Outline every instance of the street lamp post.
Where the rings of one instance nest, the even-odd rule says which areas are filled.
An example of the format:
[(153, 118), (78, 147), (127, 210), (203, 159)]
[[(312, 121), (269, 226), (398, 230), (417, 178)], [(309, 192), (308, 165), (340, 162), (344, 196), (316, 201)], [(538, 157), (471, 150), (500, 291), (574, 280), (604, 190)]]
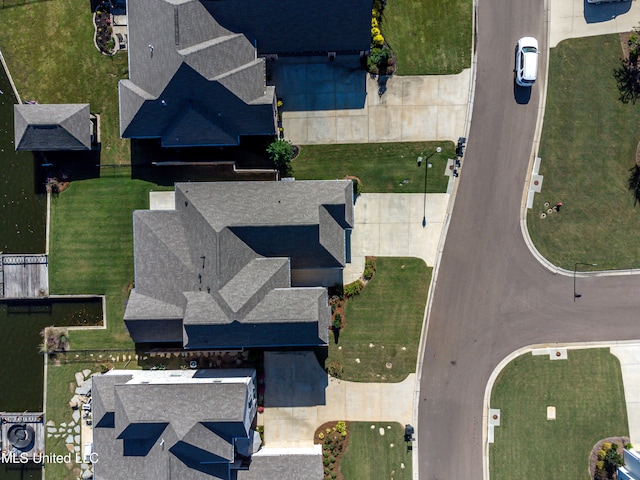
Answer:
[(574, 266), (573, 284), (574, 298), (574, 303), (576, 300), (576, 298), (580, 298), (582, 295), (577, 293), (576, 290), (576, 279), (577, 267), (578, 265), (591, 266), (597, 266), (597, 264), (593, 263), (588, 263), (576, 262)]
[[(430, 154), (425, 160), (424, 198), (423, 207), (423, 217), (422, 224), (423, 228), (426, 227), (426, 207), (427, 189), (428, 169), (432, 167), (432, 164), (427, 161), (434, 155), (442, 151), (442, 147), (437, 147), (435, 151)], [(422, 156), (419, 156), (417, 163), (418, 167), (420, 167), (422, 162)]]

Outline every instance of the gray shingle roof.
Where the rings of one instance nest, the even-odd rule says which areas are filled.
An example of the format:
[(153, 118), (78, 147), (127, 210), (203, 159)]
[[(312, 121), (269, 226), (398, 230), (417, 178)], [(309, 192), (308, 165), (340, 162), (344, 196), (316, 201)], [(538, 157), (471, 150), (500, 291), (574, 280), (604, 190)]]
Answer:
[(290, 451), (271, 451), (267, 448), (252, 456), (251, 469), (238, 472), (237, 480), (320, 480), (324, 478), (324, 468), (322, 462), (322, 458), (321, 450), (317, 453), (311, 452), (296, 454)]
[(256, 57), (255, 47), (245, 36), (221, 27), (198, 0), (139, 0), (128, 3), (129, 79), (120, 82), (120, 133), (125, 138), (160, 138), (164, 146), (219, 145), (238, 144), (240, 135), (267, 135), (275, 133), (274, 88), (266, 86), (264, 60)]
[[(130, 478), (230, 479), (229, 464), (235, 461), (234, 438), (249, 438), (249, 428), (255, 412), (255, 371), (247, 369), (229, 370), (167, 371), (112, 371), (105, 375), (94, 377), (93, 403), (94, 407), (94, 450), (101, 460), (93, 466), (96, 479), (111, 480)], [(251, 406), (247, 404), (249, 397), (253, 398)], [(105, 421), (109, 417), (115, 418), (113, 422)]]
[(14, 122), (15, 146), (16, 150), (42, 151), (90, 150), (92, 125), (90, 119), (90, 109), (89, 104), (22, 104), (14, 106)]
[(372, 2), (368, 0), (351, 0), (347, 2), (338, 0), (318, 0), (311, 2), (296, 0), (204, 0), (203, 3), (221, 25), (230, 30), (243, 32), (251, 41), (255, 40), (260, 54), (276, 53), (281, 54), (291, 53), (300, 54), (324, 53), (329, 51), (357, 53), (369, 49), (370, 39), (370, 27)]
[(131, 293), (125, 313), (125, 321), (134, 342), (182, 342), (186, 348), (240, 348), (254, 346), (310, 346), (326, 344), (330, 317), (326, 289), (319, 287), (291, 288), (291, 268), (337, 269), (345, 265), (345, 230), (353, 225), (352, 183), (348, 180), (330, 181), (193, 183), (176, 183), (176, 211), (134, 211), (135, 288)]

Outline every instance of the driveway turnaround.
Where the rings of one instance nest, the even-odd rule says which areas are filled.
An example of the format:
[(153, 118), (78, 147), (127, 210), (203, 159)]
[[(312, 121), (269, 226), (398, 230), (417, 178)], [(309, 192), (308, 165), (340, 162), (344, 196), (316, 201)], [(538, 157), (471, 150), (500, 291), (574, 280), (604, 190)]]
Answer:
[[(365, 256), (394, 256), (415, 257), (423, 259), (428, 266), (434, 266), (450, 194), (406, 194), (387, 194), (374, 193), (362, 194), (356, 201), (354, 215), (355, 224), (351, 238), (351, 263), (344, 269), (344, 282), (349, 283), (359, 278), (364, 270)], [(426, 223), (423, 227), (423, 219)]]
[(362, 383), (342, 381), (328, 376), (320, 366), (313, 352), (266, 352), (265, 357), (265, 411), (262, 416), (264, 427), (265, 445), (271, 448), (293, 448), (308, 447), (313, 444), (315, 430), (325, 422), (342, 420), (346, 421), (397, 422), (403, 425), (412, 423), (413, 407), (413, 394), (415, 386), (415, 374), (411, 374), (401, 383)]
[(550, 15), (549, 48), (555, 47), (563, 39), (600, 35), (614, 33), (628, 32), (638, 25), (638, 20), (640, 16), (640, 4), (634, 1), (618, 2), (597, 5), (588, 3), (584, 0), (550, 0)]
[[(427, 76), (393, 76), (386, 79), (386, 91), (379, 96), (379, 79), (373, 78), (362, 70), (337, 75), (330, 69), (311, 64), (279, 66), (279, 72), (278, 94), (283, 100), (283, 125), (285, 138), (295, 144), (321, 144), (403, 142), (431, 140), (454, 140), (463, 135), (467, 114), (471, 79), (470, 68), (457, 75)], [(353, 82), (357, 84), (366, 82), (366, 96), (361, 97), (354, 92), (346, 93), (347, 87), (346, 82)], [(340, 108), (325, 108), (334, 104)]]

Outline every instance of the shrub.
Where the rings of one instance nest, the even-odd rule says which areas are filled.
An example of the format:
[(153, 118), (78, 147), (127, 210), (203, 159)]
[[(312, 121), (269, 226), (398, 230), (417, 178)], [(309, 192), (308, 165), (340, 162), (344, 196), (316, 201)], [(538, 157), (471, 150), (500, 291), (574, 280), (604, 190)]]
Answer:
[(372, 18), (371, 25), (372, 28), (378, 27), (379, 25), (379, 23), (377, 19), (376, 18)]
[(381, 47), (383, 46), (385, 41), (383, 36), (380, 33), (372, 38), (372, 43), (376, 46)]
[(633, 449), (633, 445), (630, 443), (626, 443), (628, 444), (625, 444), (624, 448), (627, 450), (629, 450)]
[(283, 140), (276, 140), (269, 145), (267, 149), (268, 154), (275, 167), (279, 170), (281, 175), (286, 177), (294, 175), (291, 166), (291, 160), (293, 153), (293, 146), (289, 141)]
[(372, 27), (371, 30), (371, 36), (372, 38), (376, 37), (376, 36), (381, 34), (381, 33), (380, 29), (376, 27)]
[(338, 313), (337, 313), (334, 318), (333, 323), (333, 325), (332, 325), (334, 329), (340, 329), (341, 327), (341, 322), (342, 318), (340, 314)]
[[(340, 362), (334, 361), (329, 364), (329, 365), (327, 369), (328, 374), (333, 377), (339, 379), (342, 377), (343, 372), (343, 368)], [(329, 440), (328, 436), (326, 440)]]
[(283, 107), (283, 100), (279, 99), (277, 101), (277, 107), (279, 108)]
[(329, 466), (330, 462), (330, 459), (328, 458), (324, 458), (323, 460), (323, 464), (325, 467)]
[(598, 452), (597, 456), (598, 460), (604, 460), (604, 459), (606, 455), (606, 451), (602, 449), (601, 448)]
[(331, 471), (331, 477), (332, 479), (336, 479), (337, 477), (337, 472), (333, 471), (332, 473)]
[(611, 449), (612, 447), (612, 443), (610, 442), (604, 442), (602, 446), (602, 450), (606, 451), (605, 452)]
[(335, 463), (336, 459), (333, 455), (329, 457), (329, 462), (331, 463)]
[(379, 23), (381, 19), (381, 13), (379, 9), (372, 8), (372, 18), (377, 20)]
[(601, 470), (605, 469), (604, 468), (604, 462), (603, 460), (599, 460), (596, 464), (596, 469)]
[(346, 432), (346, 422), (342, 421), (338, 421), (336, 424), (335, 429), (336, 432), (342, 434), (340, 435), (345, 436)]
[(321, 432), (318, 434), (318, 438), (321, 440), (324, 439), (325, 436), (323, 432)]
[(359, 196), (362, 192), (362, 188), (359, 180), (355, 179), (352, 179), (354, 196)]
[(344, 295), (349, 298), (358, 295), (361, 291), (363, 287), (363, 285), (362, 281), (358, 280), (356, 280), (356, 281), (349, 284), (344, 287)]

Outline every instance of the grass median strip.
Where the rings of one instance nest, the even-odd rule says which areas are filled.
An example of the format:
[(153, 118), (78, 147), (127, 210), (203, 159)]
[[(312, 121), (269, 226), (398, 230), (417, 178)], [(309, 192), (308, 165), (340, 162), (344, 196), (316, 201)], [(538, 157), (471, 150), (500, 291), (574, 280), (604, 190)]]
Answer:
[[(406, 444), (403, 439), (404, 427), (397, 423), (387, 423), (349, 422), (349, 442), (340, 464), (340, 469), (345, 479), (354, 480), (362, 480), (390, 478), (395, 480), (412, 479), (412, 453), (407, 450)], [(382, 428), (384, 435), (379, 434)]]
[[(298, 157), (293, 160), (292, 165), (295, 178), (302, 180), (323, 180), (344, 178), (346, 176), (356, 176), (361, 180), (364, 193), (423, 193), (425, 180), (425, 163), (428, 156), (435, 152), (437, 147), (441, 147), (442, 151), (431, 156), (428, 161), (432, 166), (427, 175), (427, 191), (431, 193), (442, 193), (446, 192), (449, 177), (444, 176), (448, 158), (455, 158), (455, 145), (451, 142), (405, 142), (399, 143), (320, 145), (302, 146)], [(421, 155), (425, 160), (421, 166), (417, 167), (417, 159)]]
[[(594, 445), (600, 440), (607, 437), (628, 435), (627, 417), (622, 379), (619, 361), (606, 349), (590, 349), (586, 350), (569, 350), (567, 360), (550, 360), (548, 356), (523, 355), (510, 362), (496, 380), (492, 393), (490, 407), (500, 409), (500, 426), (495, 427), (495, 441), (490, 448), (490, 476), (492, 480), (548, 478), (588, 479), (589, 456)], [(547, 406), (556, 406), (556, 420), (547, 420)]]
[(398, 74), (407, 75), (456, 74), (471, 66), (472, 16), (472, 2), (468, 0), (432, 0), (427, 2), (407, 1), (389, 2), (383, 11), (382, 32), (397, 58)]
[[(627, 188), (629, 170), (635, 163), (636, 147), (640, 139), (636, 127), (640, 122), (640, 111), (637, 106), (621, 104), (613, 71), (619, 64), (622, 53), (619, 34), (567, 40), (550, 50), (549, 83), (544, 122), (539, 155), (541, 159), (540, 174), (544, 176), (542, 192), (535, 195), (533, 208), (527, 211), (528, 228), (533, 242), (542, 255), (556, 265), (572, 270), (575, 262), (598, 263), (598, 269), (640, 268), (640, 247), (636, 233), (640, 228), (640, 210), (634, 206), (632, 194)], [(552, 206), (559, 202), (564, 203), (561, 211), (541, 216), (547, 209), (545, 201)]]
[(341, 364), (343, 371), (342, 378), (346, 380), (366, 382), (399, 382), (415, 370), (418, 347), (432, 269), (427, 267), (423, 260), (415, 258), (391, 258), (377, 257), (376, 262), (376, 273), (360, 294), (347, 300), (345, 307), (345, 328), (339, 332), (338, 342), (330, 335), (329, 353), (325, 365), (337, 362)]

